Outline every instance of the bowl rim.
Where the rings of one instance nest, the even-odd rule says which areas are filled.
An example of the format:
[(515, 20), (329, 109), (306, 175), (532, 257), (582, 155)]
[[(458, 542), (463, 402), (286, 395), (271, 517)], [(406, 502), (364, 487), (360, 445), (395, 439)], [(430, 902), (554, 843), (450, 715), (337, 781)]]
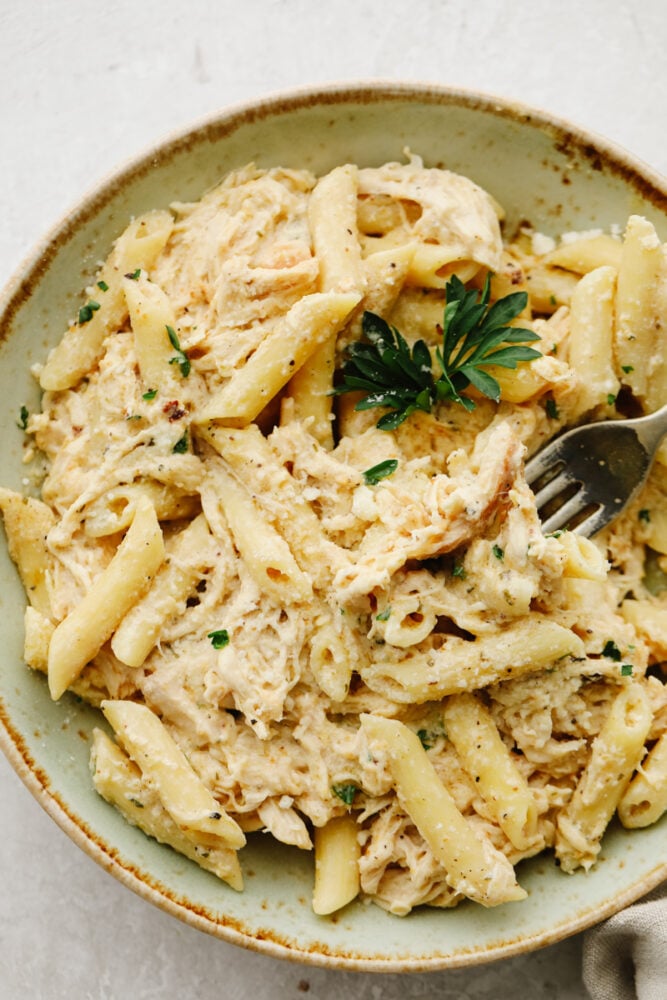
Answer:
[[(4, 340), (15, 313), (31, 294), (32, 285), (81, 225), (101, 210), (124, 185), (151, 169), (156, 160), (167, 159), (190, 142), (232, 133), (245, 123), (324, 104), (339, 107), (346, 104), (419, 101), (424, 103), (463, 106), (523, 122), (548, 133), (585, 155), (593, 165), (602, 158), (608, 170), (622, 176), (667, 215), (667, 179), (618, 143), (542, 109), (491, 93), (427, 82), (374, 79), (289, 88), (231, 104), (167, 132), (111, 170), (102, 174), (23, 256), (0, 292), (0, 341)], [(479, 965), (526, 953), (557, 942), (582, 931), (607, 918), (632, 903), (667, 879), (667, 858), (622, 892), (547, 930), (532, 933), (476, 951), (472, 949), (428, 958), (377, 959), (301, 949), (256, 933), (197, 911), (170, 891), (155, 878), (124, 860), (120, 852), (90, 828), (50, 785), (48, 776), (34, 759), (20, 733), (13, 724), (0, 692), (0, 749), (36, 801), (80, 849), (132, 891), (192, 927), (252, 951), (309, 965), (355, 971), (398, 973), (433, 971)]]

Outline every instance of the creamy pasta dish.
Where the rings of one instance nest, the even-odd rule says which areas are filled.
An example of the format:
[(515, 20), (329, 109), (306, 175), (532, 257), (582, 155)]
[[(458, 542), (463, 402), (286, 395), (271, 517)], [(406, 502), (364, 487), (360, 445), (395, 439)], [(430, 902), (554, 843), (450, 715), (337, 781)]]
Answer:
[(633, 215), (618, 233), (594, 231), (549, 238), (527, 226), (504, 234), (501, 207), (471, 180), (409, 157), (373, 169), (344, 164), (319, 179), (306, 170), (239, 168), (195, 203), (182, 203), (132, 219), (91, 282), (61, 341), (35, 371), (43, 392), (41, 412), (25, 413), (26, 459), (45, 463), (39, 498), (0, 490), (7, 540), (26, 590), (25, 661), (45, 674), (54, 700), (69, 691), (102, 709), (90, 756), (93, 785), (126, 819), (241, 891), (245, 840), (257, 830), (313, 855), (313, 908), (324, 916), (358, 897), (402, 916), (421, 904), (450, 908), (466, 898), (488, 906), (522, 899), (520, 860), (548, 850), (567, 874), (594, 865), (610, 821), (635, 829), (660, 820), (667, 798), (667, 443), (640, 495), (613, 524), (589, 540), (573, 530), (544, 533), (524, 471), (524, 460), (568, 425), (652, 411), (667, 401), (667, 358), (661, 332), (667, 310), (667, 256), (650, 221)]

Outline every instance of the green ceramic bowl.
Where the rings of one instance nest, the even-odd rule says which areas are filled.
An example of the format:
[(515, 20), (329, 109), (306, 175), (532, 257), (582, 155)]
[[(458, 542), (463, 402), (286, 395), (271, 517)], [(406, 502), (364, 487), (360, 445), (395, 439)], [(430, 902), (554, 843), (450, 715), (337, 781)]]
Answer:
[[(509, 225), (526, 218), (545, 233), (622, 223), (632, 211), (648, 216), (667, 239), (667, 182), (611, 144), (539, 112), (489, 97), (428, 86), (376, 84), (297, 92), (234, 108), (158, 144), (85, 197), (20, 268), (0, 300), (0, 403), (4, 428), (1, 469), (4, 485), (22, 488), (22, 436), (15, 423), (22, 404), (34, 409), (39, 395), (28, 370), (59, 339), (82, 289), (131, 215), (199, 195), (230, 169), (252, 160), (261, 165), (306, 166), (319, 173), (347, 160), (370, 166), (401, 157), (406, 146), (428, 162), (462, 172), (490, 191), (507, 208)], [(89, 735), (99, 714), (69, 696), (52, 704), (44, 678), (31, 673), (22, 662), (22, 590), (3, 543), (0, 555), (0, 648), (0, 744), (23, 781), (57, 823), (95, 860), (138, 894), (192, 925), (226, 940), (276, 956), (342, 968), (378, 971), (414, 971), (467, 965), (508, 956), (559, 940), (621, 909), (667, 877), (667, 823), (632, 833), (612, 828), (605, 838), (601, 860), (591, 873), (566, 876), (546, 856), (521, 864), (518, 877), (528, 891), (527, 901), (486, 910), (468, 903), (448, 912), (423, 908), (406, 918), (393, 917), (374, 906), (353, 904), (333, 918), (318, 918), (311, 913), (312, 857), (255, 834), (242, 856), (247, 889), (239, 895), (199, 868), (131, 827), (93, 791), (88, 769)]]

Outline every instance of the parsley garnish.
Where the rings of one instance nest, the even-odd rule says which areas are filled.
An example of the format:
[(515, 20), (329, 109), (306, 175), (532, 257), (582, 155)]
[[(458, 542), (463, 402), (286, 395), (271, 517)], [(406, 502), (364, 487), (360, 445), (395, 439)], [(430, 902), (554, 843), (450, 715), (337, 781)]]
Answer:
[(621, 652), (614, 640), (608, 639), (605, 644), (602, 651), (602, 655), (607, 657), (615, 661), (620, 661), (621, 657)]
[(375, 485), (385, 478), (393, 474), (398, 466), (398, 459), (390, 459), (379, 463), (363, 472), (363, 477), (365, 485)]
[(333, 785), (331, 789), (334, 795), (341, 799), (347, 806), (351, 806), (354, 800), (358, 787), (353, 783)]
[(383, 406), (390, 409), (376, 424), (380, 429), (393, 430), (415, 411), (429, 412), (437, 402), (454, 401), (471, 411), (476, 403), (460, 394), (471, 384), (481, 393), (496, 402), (500, 400), (500, 385), (484, 368), (493, 365), (515, 369), (518, 363), (542, 356), (538, 350), (520, 345), (541, 339), (532, 331), (506, 325), (526, 308), (527, 296), (524, 292), (512, 293), (489, 306), (491, 275), (487, 276), (481, 295), (477, 290), (468, 291), (455, 275), (447, 282), (441, 344), (435, 352), (442, 374), (434, 378), (432, 352), (423, 340), (418, 340), (411, 347), (397, 329), (372, 312), (363, 312), (362, 330), (367, 342), (359, 341), (349, 345), (347, 359), (340, 370), (344, 381), (333, 390), (335, 394), (361, 390), (366, 394), (354, 409), (362, 410)]
[(434, 745), (431, 741), (433, 735), (428, 730), (424, 729), (420, 729), (416, 732), (418, 737), (424, 750), (428, 750)]
[(392, 607), (388, 606), (376, 615), (376, 621), (386, 622), (390, 618), (391, 612), (391, 608)]
[(181, 348), (178, 337), (174, 329), (170, 326), (166, 324), (166, 328), (170, 343), (177, 353), (174, 357), (170, 359), (169, 363), (178, 365), (183, 377), (187, 377), (190, 374), (191, 366), (190, 360)]
[(504, 549), (495, 543), (492, 548), (493, 555), (499, 560), (503, 561), (504, 557)]
[(556, 420), (559, 419), (559, 410), (557, 405), (553, 399), (549, 398), (546, 401), (545, 407), (547, 415), (550, 419)]
[(27, 428), (27, 424), (29, 416), (29, 412), (26, 406), (22, 405), (20, 408), (19, 419), (17, 422), (18, 427), (25, 431)]
[(651, 519), (650, 514), (650, 510), (645, 508), (638, 511), (638, 519), (646, 523), (649, 523)]
[(172, 453), (183, 454), (188, 451), (188, 435), (187, 430), (176, 442), (172, 449)]
[(127, 279), (137, 281), (141, 274), (141, 268), (137, 268), (134, 272), (124, 274)]
[(630, 365), (623, 365), (622, 367), (622, 371), (627, 374), (632, 373), (634, 370), (634, 366)]
[(108, 291), (109, 286), (108, 285), (104, 280), (101, 280), (97, 282), (97, 287), (101, 290), (105, 292)]
[(100, 310), (100, 304), (95, 301), (90, 300), (87, 304), (81, 307), (78, 314), (78, 321), (79, 325), (83, 325), (91, 320), (95, 311)]
[(615, 394), (608, 394), (607, 397), (607, 402), (610, 406), (614, 404), (617, 398)]
[(230, 638), (227, 629), (221, 629), (219, 630), (215, 630), (207, 634), (207, 638), (211, 639), (211, 643), (216, 650), (226, 647), (230, 643)]
[(633, 664), (626, 663), (621, 666), (621, 676), (631, 676), (633, 673)]
[(142, 398), (147, 401), (153, 400), (157, 394), (157, 389), (150, 389), (142, 394)]
[(465, 569), (462, 564), (458, 563), (460, 564), (455, 564), (452, 571), (452, 575), (459, 578), (464, 579), (466, 578), (466, 573)]

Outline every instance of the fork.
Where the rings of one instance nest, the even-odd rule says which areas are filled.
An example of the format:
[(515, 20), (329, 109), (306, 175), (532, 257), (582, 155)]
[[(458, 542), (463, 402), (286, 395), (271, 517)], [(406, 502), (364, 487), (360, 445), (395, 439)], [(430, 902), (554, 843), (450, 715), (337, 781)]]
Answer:
[(528, 461), (525, 472), (528, 484), (534, 488), (537, 508), (543, 518), (542, 529), (545, 534), (570, 527), (579, 534), (589, 537), (603, 528), (621, 513), (636, 495), (648, 476), (656, 450), (667, 430), (667, 404), (653, 413), (639, 418), (596, 422), (569, 430), (549, 444)]

